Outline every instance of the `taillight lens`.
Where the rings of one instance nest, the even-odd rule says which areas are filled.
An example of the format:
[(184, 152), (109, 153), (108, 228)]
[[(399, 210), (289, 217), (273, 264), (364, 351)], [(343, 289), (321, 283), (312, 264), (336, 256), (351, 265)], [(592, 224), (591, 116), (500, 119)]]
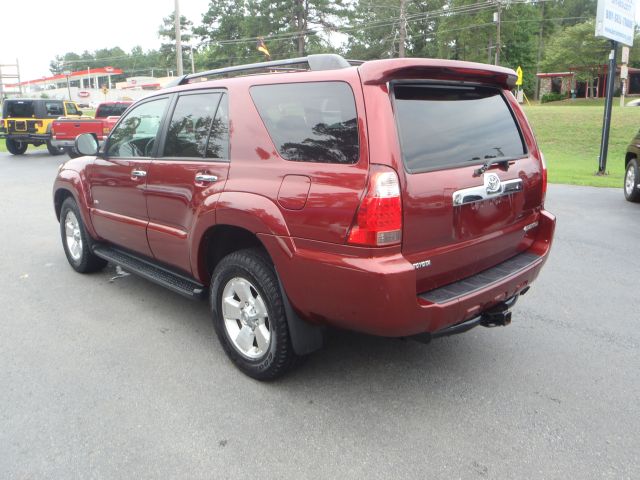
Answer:
[(110, 127), (106, 126), (103, 126), (102, 132), (103, 130), (103, 135), (108, 135), (110, 131)]
[(547, 187), (547, 170), (546, 163), (544, 159), (544, 155), (541, 153), (540, 155), (542, 167), (542, 201), (543, 205), (546, 197)]
[(355, 219), (348, 236), (348, 243), (352, 244), (370, 246), (385, 246), (399, 244), (401, 240), (402, 222), (402, 208), (399, 179), (395, 171), (391, 168), (379, 165), (371, 165), (370, 175), (366, 193), (360, 205)]

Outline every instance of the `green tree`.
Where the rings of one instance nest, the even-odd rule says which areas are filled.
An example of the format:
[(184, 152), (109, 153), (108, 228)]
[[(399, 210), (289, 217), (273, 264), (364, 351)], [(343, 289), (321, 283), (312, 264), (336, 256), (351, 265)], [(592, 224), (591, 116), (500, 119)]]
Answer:
[(610, 50), (610, 45), (607, 40), (594, 35), (595, 28), (593, 20), (567, 27), (549, 41), (541, 67), (545, 71), (575, 71), (577, 79), (587, 82), (589, 88), (593, 87), (593, 80), (602, 70), (602, 65), (606, 64)]
[[(169, 16), (165, 17), (162, 24), (158, 30), (158, 34), (161, 39), (165, 40), (161, 45), (159, 51), (163, 66), (170, 68), (176, 68), (176, 46), (175, 42), (176, 38), (175, 25), (175, 12), (172, 12)], [(190, 62), (190, 44), (192, 40), (192, 33), (193, 23), (181, 14), (180, 19), (180, 27), (182, 47), (182, 58), (184, 71), (191, 71), (187, 66)]]
[(202, 58), (209, 68), (264, 60), (264, 55), (257, 50), (257, 38), (263, 37), (272, 58), (279, 58), (304, 55), (311, 53), (335, 51), (335, 47), (328, 41), (332, 31), (342, 28), (350, 13), (350, 6), (340, 0), (333, 2), (326, 0), (307, 1), (225, 0), (212, 0), (207, 11), (202, 18), (202, 24), (194, 30), (206, 47), (203, 51)]

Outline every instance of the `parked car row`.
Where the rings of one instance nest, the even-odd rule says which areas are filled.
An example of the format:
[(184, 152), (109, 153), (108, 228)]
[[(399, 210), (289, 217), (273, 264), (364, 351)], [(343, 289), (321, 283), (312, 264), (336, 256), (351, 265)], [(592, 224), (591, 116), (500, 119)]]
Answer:
[(46, 99), (6, 99), (2, 105), (2, 118), (0, 122), (0, 138), (5, 138), (7, 150), (12, 154), (19, 155), (25, 153), (29, 145), (39, 146), (45, 144), (51, 155), (58, 155), (64, 153), (64, 149), (56, 146), (51, 141), (51, 127), (54, 120), (62, 116), (79, 119), (82, 113), (74, 102), (69, 101)]
[(38, 146), (46, 143), (49, 154), (58, 155), (66, 152), (72, 157), (78, 156), (73, 147), (75, 139), (80, 133), (90, 133), (101, 143), (123, 113), (133, 102), (116, 101), (106, 102), (99, 104), (94, 118), (85, 118), (75, 102), (59, 100), (41, 99), (5, 99), (2, 108), (2, 119), (0, 119), (0, 138), (5, 138), (7, 150), (14, 155), (20, 155), (26, 152), (28, 145)]

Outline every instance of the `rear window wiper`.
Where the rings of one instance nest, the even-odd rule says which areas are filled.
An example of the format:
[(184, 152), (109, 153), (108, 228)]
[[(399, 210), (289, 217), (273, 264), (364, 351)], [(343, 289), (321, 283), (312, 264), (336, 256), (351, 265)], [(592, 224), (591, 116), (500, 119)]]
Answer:
[[(504, 159), (496, 160), (496, 155), (485, 155), (484, 157), (486, 160), (482, 166), (475, 170), (473, 176), (480, 176), (493, 165), (497, 165), (506, 171), (508, 170), (509, 166), (509, 159)], [(471, 160), (479, 160), (479, 157), (475, 157)]]

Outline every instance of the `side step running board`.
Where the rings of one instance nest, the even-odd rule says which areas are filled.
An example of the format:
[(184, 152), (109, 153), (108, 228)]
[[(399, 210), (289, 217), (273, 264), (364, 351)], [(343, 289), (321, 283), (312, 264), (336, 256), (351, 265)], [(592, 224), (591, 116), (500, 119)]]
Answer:
[(206, 294), (206, 288), (192, 279), (158, 265), (146, 259), (111, 246), (97, 244), (93, 246), (93, 251), (95, 255), (108, 261), (120, 266), (125, 270), (135, 274), (167, 288), (175, 292), (192, 299), (200, 298), (204, 298)]

